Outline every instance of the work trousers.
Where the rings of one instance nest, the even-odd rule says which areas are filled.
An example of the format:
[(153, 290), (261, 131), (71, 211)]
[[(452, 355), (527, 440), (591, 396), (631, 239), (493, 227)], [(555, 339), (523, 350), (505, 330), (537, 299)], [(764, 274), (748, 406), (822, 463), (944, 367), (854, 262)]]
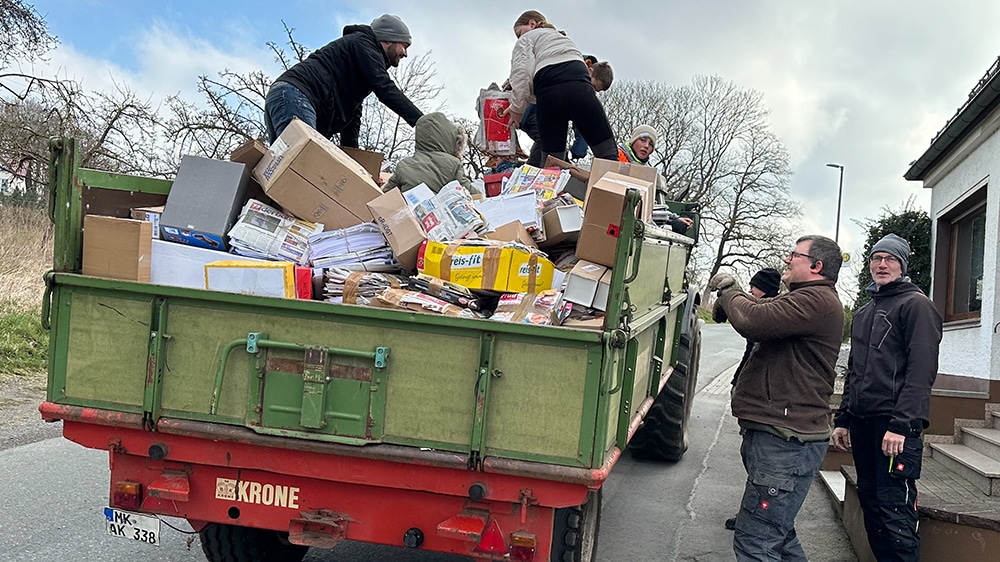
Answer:
[(888, 427), (888, 418), (851, 419), (850, 433), (853, 456), (858, 479), (857, 490), (869, 544), (878, 562), (899, 561), (919, 561), (920, 544), (918, 530), (917, 493), (915, 479), (919, 478), (922, 448), (920, 437), (905, 437), (904, 454), (892, 458), (886, 457), (881, 450), (883, 437)]
[(742, 456), (748, 477), (736, 523), (733, 548), (738, 561), (771, 561), (806, 562), (807, 558), (796, 535), (794, 520), (805, 499), (826, 452), (828, 440), (804, 442), (795, 439), (787, 440), (765, 431), (743, 429)]
[(570, 120), (591, 149), (595, 158), (617, 160), (617, 147), (605, 112), (590, 80), (589, 71), (581, 60), (545, 67), (536, 73), (533, 82), (536, 104), (538, 133), (541, 150), (540, 161), (544, 164), (548, 154), (566, 161), (567, 138)]

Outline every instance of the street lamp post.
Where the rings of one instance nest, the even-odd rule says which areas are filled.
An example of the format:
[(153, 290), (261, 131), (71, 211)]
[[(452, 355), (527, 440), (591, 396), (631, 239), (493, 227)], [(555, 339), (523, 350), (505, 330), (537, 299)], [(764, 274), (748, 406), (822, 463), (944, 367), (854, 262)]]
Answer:
[(839, 228), (841, 209), (843, 185), (844, 166), (836, 163), (828, 163), (826, 166), (839, 169), (839, 180), (838, 197), (835, 232), (835, 242), (839, 244)]

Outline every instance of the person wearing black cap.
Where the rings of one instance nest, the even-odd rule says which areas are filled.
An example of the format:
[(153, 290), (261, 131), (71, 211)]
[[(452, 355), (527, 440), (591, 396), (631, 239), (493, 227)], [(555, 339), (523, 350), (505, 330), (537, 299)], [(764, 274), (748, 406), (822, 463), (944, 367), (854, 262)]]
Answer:
[(373, 91), (380, 101), (401, 117), (412, 127), (423, 114), (395, 84), (388, 72), (389, 67), (397, 67), (412, 42), (409, 30), (398, 16), (385, 14), (372, 21), (371, 25), (349, 25), (344, 28), (342, 37), (313, 52), (303, 61), (286, 70), (271, 86), (265, 100), (265, 122), (269, 142), (273, 143), (295, 116), (328, 138), (339, 132), (341, 146), (358, 148), (363, 101)]
[(857, 474), (857, 489), (870, 547), (877, 560), (919, 561), (920, 551), (915, 481), (920, 476), (922, 445), (920, 435), (929, 425), (930, 394), (937, 372), (940, 342), (942, 338), (942, 318), (928, 297), (906, 276), (910, 247), (906, 239), (889, 233), (873, 246), (870, 256), (870, 270), (874, 282), (867, 288), (873, 299), (854, 314), (851, 332), (851, 348), (842, 401), (834, 419), (833, 445), (840, 451), (852, 451)]

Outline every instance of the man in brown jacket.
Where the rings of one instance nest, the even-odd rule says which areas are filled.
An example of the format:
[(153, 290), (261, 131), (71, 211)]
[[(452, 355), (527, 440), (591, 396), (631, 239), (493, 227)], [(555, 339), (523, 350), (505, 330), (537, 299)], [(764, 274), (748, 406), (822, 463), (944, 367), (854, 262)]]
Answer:
[(738, 561), (807, 561), (793, 524), (827, 449), (831, 431), (829, 399), (834, 389), (834, 367), (842, 340), (844, 313), (835, 287), (842, 261), (842, 251), (834, 241), (820, 236), (800, 237), (795, 247), (784, 260), (787, 266), (782, 279), (790, 291), (773, 299), (759, 301), (744, 293), (730, 274), (721, 273), (712, 278), (708, 286), (719, 294), (713, 315), (718, 322), (728, 320), (742, 336), (758, 343), (739, 376), (732, 400), (732, 413), (738, 418), (743, 438), (741, 453), (748, 477), (735, 528), (734, 551)]

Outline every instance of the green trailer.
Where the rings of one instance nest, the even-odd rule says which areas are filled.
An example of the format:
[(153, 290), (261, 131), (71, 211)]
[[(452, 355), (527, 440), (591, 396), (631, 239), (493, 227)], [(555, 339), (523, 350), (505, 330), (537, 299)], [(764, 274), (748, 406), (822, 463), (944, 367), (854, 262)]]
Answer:
[(79, 168), (73, 139), (54, 139), (50, 167), (55, 245), (54, 270), (47, 274), (42, 323), (51, 330), (47, 399), (40, 409), (47, 420), (63, 420), (64, 436), (85, 446), (110, 451), (109, 533), (159, 545), (159, 515), (185, 518), (198, 530), (208, 560), (300, 560), (308, 547), (330, 547), (346, 539), (471, 555), (494, 560), (593, 560), (601, 485), (624, 450), (645, 458), (676, 462), (687, 448), (687, 425), (697, 372), (700, 324), (693, 312), (697, 291), (688, 291), (686, 271), (699, 226), (695, 207), (671, 204), (696, 219), (689, 238), (636, 220), (639, 192), (628, 192), (604, 327), (599, 330), (513, 324), (304, 300), (269, 298), (83, 276), (81, 272), (84, 214), (127, 217), (131, 208), (164, 203), (171, 182)]

